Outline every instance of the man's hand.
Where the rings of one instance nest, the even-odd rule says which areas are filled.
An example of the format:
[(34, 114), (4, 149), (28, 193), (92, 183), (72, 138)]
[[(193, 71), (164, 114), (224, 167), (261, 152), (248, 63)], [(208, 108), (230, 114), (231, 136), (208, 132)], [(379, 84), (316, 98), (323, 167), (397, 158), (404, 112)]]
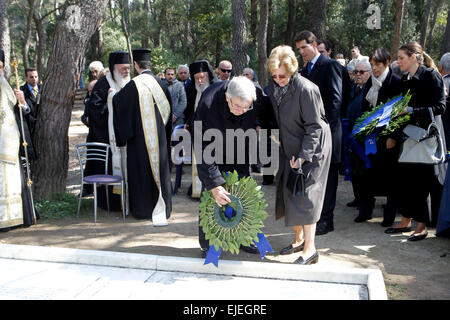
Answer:
[(231, 199), (227, 196), (231, 195), (221, 186), (220, 186), (213, 188), (211, 191), (215, 199), (217, 204), (221, 207), (224, 205), (226, 205), (229, 203), (231, 203)]
[(26, 105), (26, 101), (25, 100), (23, 91), (15, 89), (14, 88), (14, 92), (17, 99), (20, 105)]

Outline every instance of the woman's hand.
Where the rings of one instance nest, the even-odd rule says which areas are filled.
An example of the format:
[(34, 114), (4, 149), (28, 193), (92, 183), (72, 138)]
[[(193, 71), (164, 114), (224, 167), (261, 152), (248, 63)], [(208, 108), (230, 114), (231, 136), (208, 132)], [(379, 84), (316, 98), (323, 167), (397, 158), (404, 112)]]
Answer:
[(226, 205), (229, 203), (231, 203), (231, 199), (227, 196), (231, 195), (221, 186), (220, 186), (213, 188), (211, 191), (215, 199), (217, 204), (221, 207), (224, 205)]
[(290, 164), (291, 168), (296, 169), (300, 168), (299, 167), (299, 160), (300, 160), (302, 165), (305, 161), (305, 159), (301, 159), (302, 158), (295, 159), (295, 158), (293, 155), (291, 161), (290, 159)]
[(386, 147), (387, 149), (391, 149), (395, 147), (396, 145), (396, 141), (394, 139), (390, 138), (389, 137), (386, 141)]

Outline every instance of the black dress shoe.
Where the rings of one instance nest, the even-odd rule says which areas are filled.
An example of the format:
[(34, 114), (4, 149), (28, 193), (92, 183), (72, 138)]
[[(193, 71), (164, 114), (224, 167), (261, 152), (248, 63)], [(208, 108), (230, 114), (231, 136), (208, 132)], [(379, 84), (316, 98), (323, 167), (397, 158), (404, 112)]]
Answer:
[(288, 246), (284, 248), (280, 251), (280, 255), (286, 255), (302, 251), (304, 247), (304, 241), (302, 244), (296, 247), (292, 247), (294, 246), (291, 244)]
[(423, 233), (425, 234), (415, 235), (414, 234), (408, 237), (408, 241), (418, 241), (422, 240), (426, 238), (428, 234), (428, 232)]
[(257, 254), (259, 252), (256, 246), (252, 244), (249, 246), (243, 246), (242, 244), (240, 248), (244, 251), (248, 253), (255, 254)]
[(315, 234), (318, 235), (323, 235), (328, 233), (329, 232), (334, 231), (334, 227), (332, 221), (331, 223), (329, 222), (324, 221), (322, 222), (317, 223), (316, 232)]
[(372, 216), (360, 215), (358, 215), (354, 220), (354, 222), (359, 223), (361, 223), (369, 220), (372, 219)]
[(318, 263), (319, 256), (317, 250), (311, 257), (305, 260), (304, 260), (302, 256), (301, 256), (294, 262), (301, 265), (307, 265), (314, 264)]
[(408, 232), (412, 230), (412, 228), (411, 227), (397, 228), (393, 227), (385, 230), (385, 233), (388, 234), (395, 234), (399, 233)]
[(381, 226), (384, 227), (388, 227), (392, 226), (395, 220), (394, 218), (394, 220), (390, 219), (385, 219), (381, 222)]
[(210, 249), (207, 248), (202, 248), (201, 251), (201, 258), (206, 258), (208, 250)]
[(265, 175), (263, 176), (263, 180), (262, 184), (265, 185), (269, 185), (273, 184), (274, 178), (274, 177), (269, 175)]

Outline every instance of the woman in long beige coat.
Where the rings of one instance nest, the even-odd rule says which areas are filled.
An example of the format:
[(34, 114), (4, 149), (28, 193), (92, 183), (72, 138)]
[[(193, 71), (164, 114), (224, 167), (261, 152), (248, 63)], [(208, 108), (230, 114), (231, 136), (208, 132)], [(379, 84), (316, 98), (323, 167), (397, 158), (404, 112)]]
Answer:
[[(318, 254), (316, 250), (314, 241), (316, 224), (320, 217), (324, 199), (331, 154), (331, 132), (325, 117), (325, 113), (319, 89), (316, 85), (298, 73), (298, 62), (291, 47), (287, 46), (279, 46), (272, 50), (268, 63), (268, 69), (272, 76), (274, 83), (270, 96), (280, 130), (280, 164), (277, 175), (276, 212), (276, 218), (278, 219), (284, 216), (286, 226), (292, 226), (295, 233), (295, 238), (292, 244), (281, 250), (280, 254), (289, 254), (302, 251), (301, 256), (295, 262), (301, 264), (312, 264), (318, 262)], [(300, 161), (305, 177), (305, 184), (306, 190), (304, 196), (295, 196), (290, 193), (286, 186), (289, 170), (299, 168)]]

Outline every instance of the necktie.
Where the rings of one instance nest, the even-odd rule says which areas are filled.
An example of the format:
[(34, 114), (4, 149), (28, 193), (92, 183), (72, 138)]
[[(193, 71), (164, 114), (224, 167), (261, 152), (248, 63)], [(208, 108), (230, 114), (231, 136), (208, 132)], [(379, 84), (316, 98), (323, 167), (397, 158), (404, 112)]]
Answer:
[(310, 75), (313, 65), (313, 64), (312, 62), (308, 62), (307, 67), (307, 74)]
[(38, 93), (37, 89), (35, 88), (33, 88), (34, 97), (36, 98)]

